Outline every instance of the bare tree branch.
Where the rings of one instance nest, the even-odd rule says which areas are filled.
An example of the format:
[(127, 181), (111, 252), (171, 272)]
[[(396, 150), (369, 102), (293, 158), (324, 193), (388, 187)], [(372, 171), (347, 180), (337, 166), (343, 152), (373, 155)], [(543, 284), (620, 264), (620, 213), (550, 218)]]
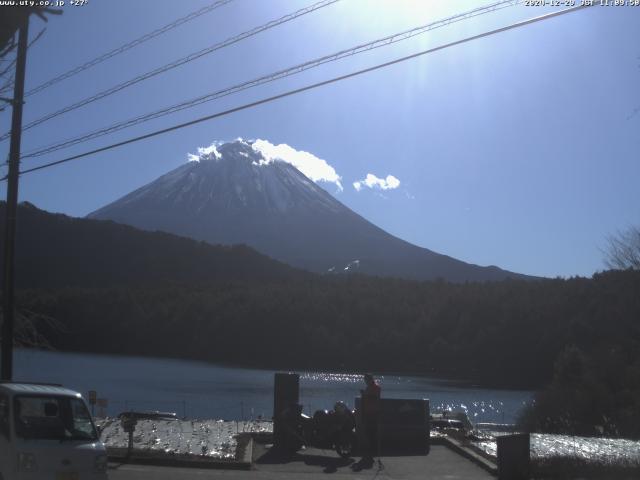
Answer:
[(605, 263), (609, 268), (616, 269), (640, 269), (640, 227), (630, 227), (629, 229), (610, 236), (607, 239), (608, 244), (605, 253)]

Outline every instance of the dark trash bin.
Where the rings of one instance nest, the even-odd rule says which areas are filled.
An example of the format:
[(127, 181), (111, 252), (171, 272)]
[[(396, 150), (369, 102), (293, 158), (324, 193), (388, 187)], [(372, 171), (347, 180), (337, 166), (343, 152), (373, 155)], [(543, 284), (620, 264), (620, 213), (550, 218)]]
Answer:
[(499, 480), (528, 480), (530, 477), (530, 434), (514, 434), (497, 437), (497, 452), (498, 474)]
[(284, 423), (286, 414), (299, 404), (299, 375), (292, 373), (275, 373), (274, 380), (274, 400), (273, 423), (274, 445), (284, 446), (286, 440), (285, 427)]

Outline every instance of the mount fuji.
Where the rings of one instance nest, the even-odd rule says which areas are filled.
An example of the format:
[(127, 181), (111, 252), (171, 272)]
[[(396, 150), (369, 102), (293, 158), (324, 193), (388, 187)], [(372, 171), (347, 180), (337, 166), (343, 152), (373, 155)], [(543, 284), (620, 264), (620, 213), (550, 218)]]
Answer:
[(268, 159), (249, 142), (239, 140), (220, 145), (142, 187), (90, 214), (89, 218), (109, 220), (147, 230), (159, 230), (215, 244), (246, 244), (265, 254), (294, 266), (320, 273), (357, 271), (361, 273), (421, 280), (442, 279), (455, 282), (501, 280), (507, 278), (531, 278), (492, 266), (484, 267), (467, 263), (409, 243), (391, 235), (349, 209), (290, 163)]

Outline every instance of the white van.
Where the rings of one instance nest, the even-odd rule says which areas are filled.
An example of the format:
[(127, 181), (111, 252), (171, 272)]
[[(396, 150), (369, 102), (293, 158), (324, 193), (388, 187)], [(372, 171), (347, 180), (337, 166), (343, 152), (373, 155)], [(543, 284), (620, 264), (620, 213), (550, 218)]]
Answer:
[(105, 446), (100, 440), (95, 426), (85, 402), (80, 394), (60, 386), (40, 384), (0, 382), (0, 480), (107, 480), (107, 458)]

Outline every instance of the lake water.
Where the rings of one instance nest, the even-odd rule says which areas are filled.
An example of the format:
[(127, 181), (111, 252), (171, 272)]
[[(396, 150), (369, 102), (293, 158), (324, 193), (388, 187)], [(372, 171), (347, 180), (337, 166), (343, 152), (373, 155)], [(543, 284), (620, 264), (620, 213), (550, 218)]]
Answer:
[[(108, 403), (105, 414), (114, 415), (128, 409), (171, 411), (190, 418), (238, 420), (272, 416), (274, 370), (236, 368), (199, 362), (170, 359), (65, 353), (17, 349), (14, 358), (14, 376), (16, 380), (58, 383), (87, 395), (88, 390), (96, 390), (99, 398), (107, 399)], [(379, 375), (383, 398), (425, 398), (430, 400), (432, 413), (443, 409), (466, 410), (472, 422), (488, 422), (513, 423), (521, 409), (532, 400), (532, 392), (519, 390), (500, 390), (468, 385), (461, 382), (415, 376)], [(361, 375), (314, 372), (298, 372), (300, 376), (300, 398), (306, 412), (311, 413), (317, 409), (329, 409), (338, 400), (344, 400), (351, 408), (363, 384)]]

